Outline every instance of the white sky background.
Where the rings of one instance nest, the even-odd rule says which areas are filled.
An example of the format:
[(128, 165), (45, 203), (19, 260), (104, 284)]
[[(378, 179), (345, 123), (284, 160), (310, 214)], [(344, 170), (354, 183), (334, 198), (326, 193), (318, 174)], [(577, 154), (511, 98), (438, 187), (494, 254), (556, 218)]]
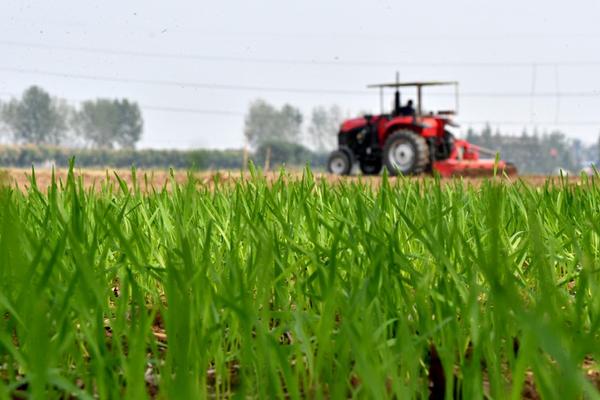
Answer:
[[(503, 0), (499, 1), (444, 0), (399, 1), (315, 0), (289, 1), (277, 0), (167, 1), (133, 0), (76, 1), (58, 0), (50, 1), (2, 0), (0, 4), (0, 98), (4, 100), (36, 83), (54, 95), (73, 101), (102, 97), (126, 97), (142, 104), (146, 130), (139, 147), (172, 148), (204, 147), (230, 148), (243, 146), (243, 121), (249, 102), (259, 97), (279, 106), (287, 102), (302, 109), (307, 123), (313, 106), (337, 104), (352, 114), (362, 110), (379, 111), (379, 93), (365, 89), (366, 84), (393, 81), (397, 69), (403, 80), (458, 80), (461, 84), (460, 116), (463, 128), (482, 126), (472, 121), (489, 121), (503, 132), (519, 134), (526, 125), (531, 133), (536, 124), (540, 132), (557, 128), (588, 143), (596, 141), (600, 127), (600, 1)], [(428, 109), (447, 108), (453, 105), (452, 97), (439, 95), (440, 89), (427, 89), (424, 104)], [(310, 93), (267, 91), (261, 87), (321, 90), (325, 93)], [(251, 87), (247, 90), (206, 87), (202, 84)], [(146, 53), (175, 55), (153, 57)], [(392, 104), (391, 92), (385, 105)]]

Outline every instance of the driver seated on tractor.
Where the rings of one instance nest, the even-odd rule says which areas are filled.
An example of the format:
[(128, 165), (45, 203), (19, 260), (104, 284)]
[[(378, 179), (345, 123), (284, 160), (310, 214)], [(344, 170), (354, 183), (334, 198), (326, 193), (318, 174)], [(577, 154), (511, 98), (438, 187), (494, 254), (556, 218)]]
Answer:
[(400, 107), (399, 114), (399, 115), (404, 116), (414, 116), (415, 114), (415, 110), (413, 106), (413, 102), (412, 100), (408, 100), (406, 104), (406, 106)]

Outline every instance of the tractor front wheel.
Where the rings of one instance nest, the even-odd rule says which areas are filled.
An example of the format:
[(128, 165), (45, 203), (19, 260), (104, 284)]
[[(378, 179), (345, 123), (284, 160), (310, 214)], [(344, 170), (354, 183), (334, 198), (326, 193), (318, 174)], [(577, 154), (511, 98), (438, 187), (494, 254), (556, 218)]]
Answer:
[(349, 175), (352, 169), (352, 161), (350, 156), (347, 151), (341, 150), (334, 150), (330, 155), (327, 164), (327, 170), (331, 173), (337, 175)]
[(383, 151), (383, 157), (385, 165), (391, 175), (396, 175), (400, 174), (407, 175), (413, 175), (423, 173), (429, 162), (429, 150), (426, 140), (421, 136), (409, 130), (397, 130), (389, 135), (385, 143)]

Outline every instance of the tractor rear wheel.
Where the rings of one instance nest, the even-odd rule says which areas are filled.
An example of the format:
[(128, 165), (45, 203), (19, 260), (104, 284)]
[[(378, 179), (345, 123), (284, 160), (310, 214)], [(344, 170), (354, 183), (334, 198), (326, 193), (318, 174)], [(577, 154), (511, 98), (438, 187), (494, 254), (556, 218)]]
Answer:
[(396, 175), (400, 174), (407, 175), (413, 175), (423, 173), (429, 162), (429, 150), (426, 140), (421, 136), (409, 130), (400, 129), (390, 134), (385, 143), (383, 150), (383, 159), (386, 167), (391, 175)]
[(327, 164), (327, 168), (328, 172), (338, 175), (349, 175), (352, 169), (352, 161), (350, 156), (347, 151), (341, 150), (334, 150), (330, 155)]
[(382, 168), (382, 163), (381, 159), (375, 159), (373, 160), (361, 160), (359, 165), (360, 167), (361, 172), (365, 175), (375, 175), (379, 174)]

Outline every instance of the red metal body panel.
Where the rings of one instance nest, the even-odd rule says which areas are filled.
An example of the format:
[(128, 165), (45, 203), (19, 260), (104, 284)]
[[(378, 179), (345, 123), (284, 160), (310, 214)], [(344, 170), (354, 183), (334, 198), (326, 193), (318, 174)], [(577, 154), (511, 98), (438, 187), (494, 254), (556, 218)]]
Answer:
[(366, 119), (362, 117), (357, 118), (349, 119), (343, 122), (341, 128), (341, 132), (347, 132), (352, 130), (366, 125)]
[(465, 140), (455, 139), (454, 142), (454, 146), (450, 155), (448, 159), (469, 160), (479, 160), (479, 152), (477, 146), (474, 145)]
[(425, 117), (415, 118), (411, 116), (407, 116), (405, 117), (399, 117), (393, 118), (387, 122), (384, 126), (380, 126), (378, 131), (380, 143), (384, 143), (390, 133), (398, 129), (406, 129), (417, 132), (422, 136), (427, 138), (432, 137), (444, 137), (444, 129), (447, 121), (444, 119), (433, 117)]
[[(395, 130), (405, 128), (419, 133), (425, 137), (443, 137), (445, 127), (447, 120), (443, 118), (433, 117), (425, 117), (415, 118), (411, 116), (406, 116), (390, 118), (383, 116), (373, 116), (370, 122), (376, 124), (378, 133), (379, 143), (384, 143), (388, 134)], [(341, 132), (347, 132), (367, 125), (367, 120), (363, 117), (343, 121), (341, 128)]]
[(500, 160), (497, 164), (494, 160), (489, 159), (485, 160), (468, 160), (446, 159), (446, 160), (433, 162), (433, 169), (439, 172), (440, 176), (444, 177), (461, 176), (469, 176), (492, 175), (495, 168), (499, 175), (506, 167), (506, 163)]
[(478, 147), (464, 140), (456, 139), (454, 142), (454, 147), (448, 159), (439, 161), (433, 161), (432, 169), (436, 171), (443, 177), (462, 176), (469, 176), (492, 175), (495, 169), (500, 175), (507, 166), (507, 162), (500, 160), (497, 162), (493, 159), (479, 159)]

